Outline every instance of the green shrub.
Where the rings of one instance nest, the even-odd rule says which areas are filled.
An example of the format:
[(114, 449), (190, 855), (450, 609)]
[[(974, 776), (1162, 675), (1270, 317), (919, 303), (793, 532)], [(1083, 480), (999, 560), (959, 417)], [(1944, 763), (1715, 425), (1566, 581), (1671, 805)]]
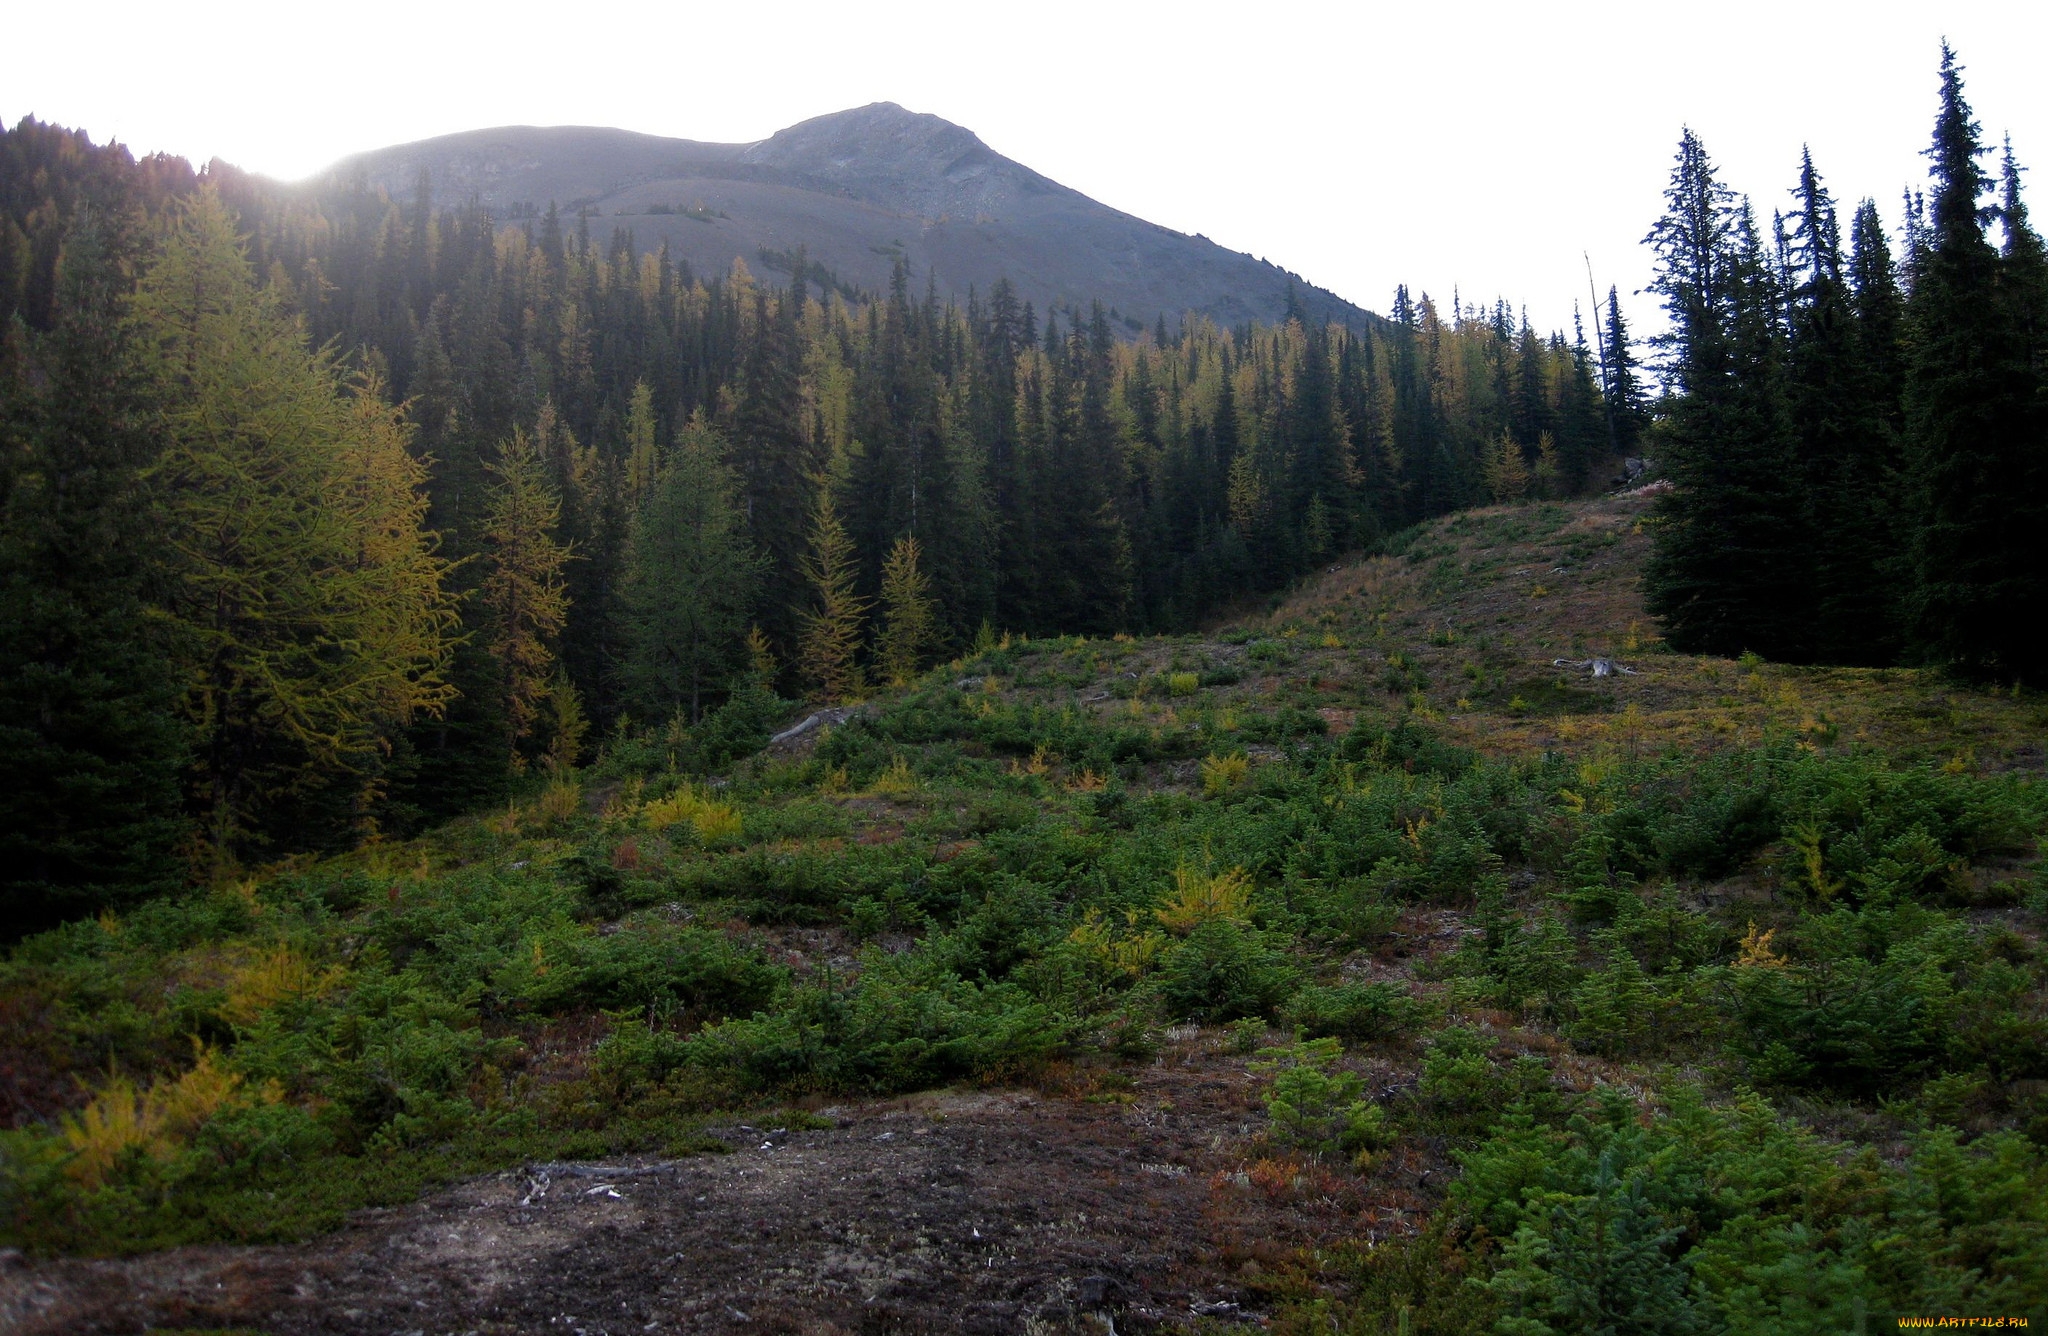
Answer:
[(1353, 1041), (1372, 1041), (1406, 1037), (1426, 1019), (1427, 1007), (1398, 988), (1385, 982), (1347, 983), (1331, 987), (1312, 986), (1298, 991), (1283, 1009), (1282, 1018), (1308, 1037), (1330, 1036)]
[(1363, 1080), (1357, 1073), (1334, 1068), (1341, 1052), (1336, 1038), (1320, 1038), (1262, 1050), (1253, 1070), (1274, 1073), (1263, 1100), (1271, 1121), (1273, 1139), (1320, 1158), (1338, 1155), (1355, 1157), (1390, 1144), (1393, 1134), (1383, 1107), (1364, 1098)]
[(962, 1077), (1014, 1076), (1029, 1071), (1061, 1050), (1071, 1039), (1072, 1029), (1011, 983), (980, 988), (937, 970), (914, 954), (908, 957), (867, 956), (861, 978), (846, 988), (826, 982), (795, 989), (782, 1008), (709, 1026), (687, 1041), (687, 1061), (700, 1070), (725, 1075), (752, 1089), (888, 1093), (926, 1087)]
[(1298, 973), (1293, 963), (1258, 930), (1221, 917), (1203, 922), (1167, 954), (1159, 975), (1160, 995), (1171, 1015), (1204, 1023), (1219, 1023), (1247, 1017), (1271, 1015), (1293, 987)]

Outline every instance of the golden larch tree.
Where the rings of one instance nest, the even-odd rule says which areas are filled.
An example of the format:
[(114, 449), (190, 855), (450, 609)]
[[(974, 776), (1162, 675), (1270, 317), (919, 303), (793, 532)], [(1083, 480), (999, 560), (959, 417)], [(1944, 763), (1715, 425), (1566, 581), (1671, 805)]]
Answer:
[(877, 665), (885, 681), (891, 686), (904, 687), (916, 676), (923, 658), (935, 639), (937, 606), (930, 595), (930, 578), (921, 570), (921, 548), (916, 538), (906, 535), (897, 540), (883, 565), (881, 597), (885, 621), (877, 645)]
[(813, 606), (800, 610), (799, 666), (804, 677), (816, 687), (822, 700), (831, 704), (860, 694), (864, 681), (857, 659), (861, 622), (870, 604), (857, 596), (854, 546), (838, 516), (829, 495), (821, 494), (814, 510), (810, 538), (810, 553), (803, 563), (803, 574), (812, 591)]
[(547, 478), (539, 450), (517, 427), (492, 472), (483, 536), (487, 554), (487, 572), (478, 591), (489, 618), (489, 641), (499, 667), (500, 701), (505, 723), (506, 754), (516, 769), (521, 763), (518, 747), (530, 734), (553, 687), (554, 646), (568, 615), (569, 602), (562, 572), (572, 553), (555, 537), (562, 502)]
[(231, 213), (210, 186), (177, 206), (134, 301), (157, 391), (164, 448), (152, 478), (169, 575), (165, 599), (184, 683), (183, 710), (194, 729), (196, 779), (215, 857), (223, 863), (260, 833), (262, 810), (280, 795), (356, 776), (369, 789), (391, 737), (418, 712), (438, 710), (454, 693), (446, 678), (458, 616), (434, 535), (426, 530), (425, 465), (410, 452), (411, 428), (372, 373), (351, 376), (330, 351), (311, 349), (301, 323), (255, 281)]

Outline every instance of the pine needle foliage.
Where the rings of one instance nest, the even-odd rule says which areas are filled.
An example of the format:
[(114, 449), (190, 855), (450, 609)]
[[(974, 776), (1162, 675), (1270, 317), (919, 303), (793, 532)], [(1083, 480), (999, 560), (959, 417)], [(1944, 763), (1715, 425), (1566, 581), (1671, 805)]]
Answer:
[(490, 618), (490, 638), (499, 673), (498, 685), (505, 719), (504, 753), (516, 767), (521, 761), (520, 744), (533, 734), (554, 679), (555, 644), (569, 613), (563, 569), (572, 554), (554, 535), (560, 515), (560, 498), (548, 481), (539, 452), (523, 431), (516, 429), (491, 471), (496, 478), (489, 495), (483, 532), (489, 559), (479, 596)]
[(883, 566), (881, 594), (885, 622), (877, 645), (877, 665), (886, 683), (895, 687), (906, 686), (915, 677), (936, 636), (937, 607), (930, 595), (931, 579), (920, 569), (921, 549), (917, 539), (907, 535), (896, 540)]
[(267, 798), (371, 768), (391, 734), (420, 712), (438, 711), (453, 693), (445, 678), (457, 613), (432, 536), (426, 531), (425, 467), (409, 452), (410, 430), (373, 371), (350, 376), (327, 351), (313, 351), (275, 289), (258, 289), (227, 208), (209, 187), (178, 207), (136, 298), (137, 313), (155, 332), (148, 356), (161, 399), (165, 451), (155, 470), (172, 591), (169, 598), (185, 685), (184, 713), (194, 728), (203, 810), (217, 851), (238, 846)]
[(632, 564), (625, 593), (629, 654), (625, 667), (631, 702), (643, 719), (662, 720), (683, 711), (692, 722), (702, 717), (706, 692), (721, 692), (750, 659), (745, 629), (757, 599), (765, 564), (746, 534), (736, 499), (737, 478), (721, 457), (723, 443), (699, 415), (686, 426), (673, 459), (663, 469), (634, 527)]
[(864, 686), (864, 675), (857, 660), (861, 622), (870, 605), (856, 594), (857, 574), (854, 547), (829, 496), (822, 496), (814, 509), (809, 554), (804, 563), (804, 576), (811, 590), (812, 604), (800, 614), (799, 667), (805, 679), (813, 685), (824, 702), (834, 703), (858, 696)]
[(1504, 431), (1485, 463), (1485, 481), (1491, 499), (1498, 504), (1514, 504), (1523, 499), (1529, 488), (1531, 476), (1520, 446)]

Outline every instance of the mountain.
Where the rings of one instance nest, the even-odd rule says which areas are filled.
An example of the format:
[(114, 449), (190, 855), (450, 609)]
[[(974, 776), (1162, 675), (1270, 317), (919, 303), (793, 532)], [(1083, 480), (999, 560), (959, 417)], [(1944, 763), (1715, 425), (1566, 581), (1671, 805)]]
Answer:
[(787, 275), (798, 247), (842, 285), (885, 291), (897, 255), (907, 260), (916, 294), (932, 276), (942, 294), (964, 298), (970, 286), (985, 294), (1003, 276), (1040, 309), (1101, 299), (1132, 324), (1194, 311), (1226, 324), (1283, 317), (1291, 285), (1305, 312), (1360, 328), (1376, 317), (1274, 265), (1115, 210), (993, 151), (971, 130), (885, 102), (808, 120), (752, 144), (718, 144), (591, 127), (508, 127), (455, 134), (365, 153), (338, 163), (322, 184), (330, 187), (365, 178), (396, 197), (411, 198), (424, 171), (439, 205), (478, 199), (501, 218), (522, 218), (558, 205), (570, 228), (579, 209), (600, 241), (614, 228), (629, 228), (642, 250), (668, 249), (700, 275), (727, 271), (735, 259)]

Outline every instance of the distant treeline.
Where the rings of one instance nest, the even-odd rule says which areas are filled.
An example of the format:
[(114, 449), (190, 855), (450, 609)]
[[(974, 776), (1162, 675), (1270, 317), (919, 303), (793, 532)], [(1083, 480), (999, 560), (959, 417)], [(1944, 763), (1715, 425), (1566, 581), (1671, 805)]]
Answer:
[(2048, 258), (2023, 206), (2019, 166), (2008, 142), (1994, 183), (1953, 55), (1944, 47), (1929, 193), (1907, 195), (1903, 252), (1896, 260), (1871, 200), (1859, 204), (1846, 227), (1809, 154), (1803, 158), (1790, 212), (1763, 223), (1750, 202), (1725, 188), (1698, 137), (1684, 134), (1662, 216), (1649, 240), (1660, 262), (1655, 287), (1670, 313), (1661, 442), (1675, 487), (1662, 501), (1649, 585), (1651, 603), (1675, 648), (1812, 662), (1932, 664), (1998, 680), (2039, 682), (2048, 663), (2048, 280)]
[(965, 647), (983, 630), (1102, 633), (1188, 626), (1221, 601), (1263, 591), (1416, 521), (1493, 497), (1577, 493), (1611, 454), (1633, 450), (1646, 418), (1620, 311), (1611, 297), (1601, 338), (1539, 336), (1502, 304), (1451, 312), (1400, 291), (1389, 320), (1364, 333), (1302, 321), (1225, 330), (1193, 317), (1119, 341), (1102, 307), (1036, 312), (1004, 282), (960, 306), (914, 290), (903, 268), (886, 296), (814, 298), (800, 254), (788, 289), (770, 290), (744, 270), (705, 276), (550, 209), (510, 226), (476, 206), (434, 210), (428, 181), (407, 201), (347, 182), (310, 192), (91, 143), (83, 134), (27, 121), (0, 137), (0, 314), (6, 318), (0, 582), (0, 857), (12, 901), (30, 918), (85, 908), (178, 878), (195, 861), (334, 844), (475, 807), (532, 764), (573, 764), (595, 735), (622, 727), (686, 727), (721, 706), (762, 716), (771, 691), (844, 696)]

